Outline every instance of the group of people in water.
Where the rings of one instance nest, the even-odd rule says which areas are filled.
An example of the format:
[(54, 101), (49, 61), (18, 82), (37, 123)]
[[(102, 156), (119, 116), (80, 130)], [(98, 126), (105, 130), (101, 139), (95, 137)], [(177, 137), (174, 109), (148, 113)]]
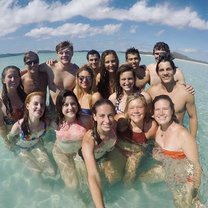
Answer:
[[(74, 52), (72, 43), (68, 41), (63, 41), (56, 46), (58, 60), (49, 60), (44, 63), (40, 64), (38, 55), (31, 51), (25, 53), (23, 60), (26, 67), (21, 70), (15, 66), (8, 66), (3, 69), (1, 78), (2, 84), (0, 103), (0, 134), (4, 141), (6, 147), (17, 154), (31, 171), (51, 177), (55, 177), (57, 171), (48, 155), (48, 153), (44, 147), (44, 139), (46, 132), (50, 129), (54, 129), (56, 137), (52, 150), (52, 154), (65, 185), (71, 190), (78, 192), (83, 189), (83, 184), (89, 188), (95, 207), (100, 208), (105, 206), (102, 185), (104, 181), (111, 184), (121, 181), (128, 187), (132, 185), (137, 178), (143, 182), (150, 183), (165, 181), (170, 188), (176, 208), (191, 207), (199, 202), (198, 195), (202, 170), (200, 165), (196, 140), (198, 122), (194, 96), (195, 91), (192, 87), (186, 84), (182, 71), (175, 66), (168, 44), (161, 42), (156, 43), (153, 49), (156, 63), (145, 66), (140, 64), (141, 59), (138, 49), (130, 48), (125, 52), (126, 63), (120, 65), (117, 53), (113, 50), (106, 50), (100, 55), (98, 51), (92, 50), (87, 53), (87, 64), (80, 67), (70, 62)], [(138, 175), (138, 171), (141, 167), (141, 160), (145, 156), (149, 139), (155, 144), (151, 154), (155, 161), (155, 165), (148, 170)], [(187, 130), (183, 125), (183, 118), (187, 111), (189, 119), (189, 127)], [(49, 97), (49, 106), (45, 106), (47, 97)]]

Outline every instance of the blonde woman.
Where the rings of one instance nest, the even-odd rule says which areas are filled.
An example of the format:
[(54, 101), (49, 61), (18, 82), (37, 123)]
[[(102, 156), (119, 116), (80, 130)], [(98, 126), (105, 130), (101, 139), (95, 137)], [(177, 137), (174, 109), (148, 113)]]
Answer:
[(85, 65), (79, 69), (76, 76), (76, 85), (74, 89), (74, 92), (78, 100), (81, 107), (81, 114), (90, 115), (92, 115), (91, 110), (91, 108), (95, 102), (102, 98), (100, 93), (96, 91), (95, 82), (95, 75), (93, 71), (89, 66)]

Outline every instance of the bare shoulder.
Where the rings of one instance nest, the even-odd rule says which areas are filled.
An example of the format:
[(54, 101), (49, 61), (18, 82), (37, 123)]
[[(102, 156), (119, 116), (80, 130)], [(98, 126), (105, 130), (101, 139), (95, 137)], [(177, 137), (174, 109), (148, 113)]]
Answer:
[(147, 103), (147, 104), (151, 103), (152, 100), (150, 94), (148, 92), (142, 91), (141, 93), (144, 97)]
[(115, 105), (116, 99), (116, 93), (115, 92), (109, 96), (109, 100)]
[(147, 65), (147, 68), (150, 72), (155, 70), (156, 66), (156, 64), (154, 63)]

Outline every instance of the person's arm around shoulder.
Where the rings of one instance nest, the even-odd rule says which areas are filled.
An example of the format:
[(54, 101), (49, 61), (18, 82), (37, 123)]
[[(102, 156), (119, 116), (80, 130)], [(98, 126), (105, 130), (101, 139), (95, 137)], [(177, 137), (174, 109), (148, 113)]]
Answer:
[(4, 115), (2, 110), (3, 102), (1, 98), (0, 99), (0, 134), (6, 144), (7, 142), (7, 128), (4, 122)]
[(193, 180), (194, 184), (194, 188), (198, 190), (199, 186), (200, 186), (201, 178), (202, 169), (201, 168), (198, 155), (198, 147), (196, 141), (196, 140), (184, 127), (180, 127), (183, 129), (180, 133), (179, 135), (181, 142), (182, 149), (188, 160), (189, 160), (193, 163), (194, 167), (194, 178)]
[(194, 138), (196, 138), (198, 126), (198, 121), (197, 112), (196, 108), (194, 95), (192, 95), (188, 93), (187, 96), (186, 109), (189, 116), (189, 130), (191, 134)]
[(85, 135), (83, 139), (82, 146), (82, 152), (86, 167), (88, 175), (88, 179), (89, 187), (92, 197), (94, 203), (96, 208), (104, 208), (104, 204), (103, 199), (101, 184), (100, 176), (98, 171), (96, 161), (94, 155), (94, 140), (92, 137), (91, 130), (89, 130)]

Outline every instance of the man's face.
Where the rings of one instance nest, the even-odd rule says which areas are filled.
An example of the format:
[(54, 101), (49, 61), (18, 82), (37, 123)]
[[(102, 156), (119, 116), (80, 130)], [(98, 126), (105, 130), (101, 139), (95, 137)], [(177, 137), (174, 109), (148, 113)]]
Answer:
[(139, 67), (140, 61), (140, 60), (137, 54), (128, 54), (127, 56), (127, 60), (126, 61), (130, 64), (132, 65), (133, 69), (137, 69)]
[(162, 49), (160, 50), (158, 50), (156, 49), (154, 52), (155, 61), (158, 62), (159, 58), (160, 55), (163, 54), (168, 53)]
[(73, 51), (70, 50), (70, 48), (64, 48), (60, 50), (59, 50), (57, 54), (58, 54), (58, 57), (61, 63), (63, 64), (67, 64), (71, 62), (71, 59), (73, 55)]
[(29, 56), (25, 62), (25, 67), (28, 71), (30, 73), (34, 73), (38, 71), (39, 65), (39, 61), (36, 56), (30, 55), (32, 56)]
[(163, 83), (169, 83), (173, 81), (174, 79), (174, 70), (171, 65), (170, 62), (167, 61), (163, 61), (159, 63), (158, 68), (158, 75)]
[(98, 54), (90, 54), (88, 58), (89, 65), (90, 65), (93, 70), (94, 68), (94, 70), (99, 68), (99, 62), (100, 60), (98, 56), (96, 55)]

